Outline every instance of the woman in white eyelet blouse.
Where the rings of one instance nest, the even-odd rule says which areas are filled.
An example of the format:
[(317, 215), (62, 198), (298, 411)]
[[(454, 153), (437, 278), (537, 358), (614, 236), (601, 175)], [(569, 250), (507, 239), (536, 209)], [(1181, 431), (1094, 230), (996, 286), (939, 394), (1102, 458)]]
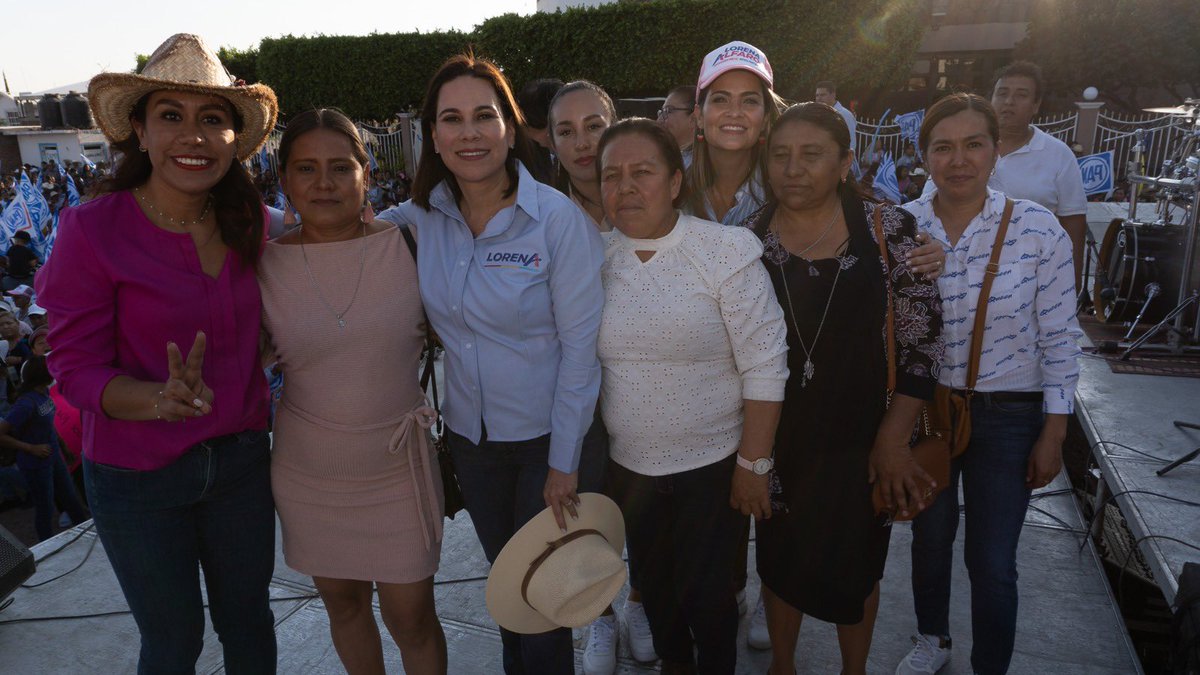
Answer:
[(761, 258), (763, 246), (751, 232), (680, 214), (676, 209), (683, 177), (679, 148), (667, 132), (649, 120), (631, 118), (608, 128), (598, 145), (602, 199), (606, 216), (616, 228), (608, 244), (603, 272), (605, 303), (597, 347), (603, 371), (601, 408), (611, 438), (607, 490), (624, 512), (630, 560), (664, 672), (698, 666), (701, 672), (734, 672), (738, 613), (731, 580), (746, 516), (770, 517), (767, 468), (787, 378), (785, 321)]

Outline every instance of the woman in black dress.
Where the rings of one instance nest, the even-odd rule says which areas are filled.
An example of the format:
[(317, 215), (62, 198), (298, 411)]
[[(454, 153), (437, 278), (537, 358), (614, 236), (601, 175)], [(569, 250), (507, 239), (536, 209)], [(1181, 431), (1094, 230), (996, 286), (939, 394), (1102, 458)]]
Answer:
[[(873, 512), (870, 483), (881, 480), (886, 497), (904, 513), (921, 510), (925, 482), (931, 482), (913, 460), (908, 445), (923, 401), (932, 396), (942, 352), (940, 300), (935, 283), (910, 270), (906, 255), (918, 246), (914, 218), (899, 209), (864, 196), (850, 175), (849, 132), (839, 113), (821, 103), (805, 103), (789, 108), (772, 128), (767, 143), (770, 200), (744, 223), (763, 239), (765, 262), (788, 322), (789, 377), (776, 444), (774, 515), (758, 522), (757, 566), (762, 582), (773, 654), (771, 675), (794, 674), (794, 650), (804, 614), (837, 624), (844, 673), (865, 673), (891, 527)], [(894, 300), (897, 348), (897, 384), (890, 408), (887, 402), (886, 311), (889, 288)], [(889, 255), (883, 260), (874, 227), (875, 212), (879, 209)]]

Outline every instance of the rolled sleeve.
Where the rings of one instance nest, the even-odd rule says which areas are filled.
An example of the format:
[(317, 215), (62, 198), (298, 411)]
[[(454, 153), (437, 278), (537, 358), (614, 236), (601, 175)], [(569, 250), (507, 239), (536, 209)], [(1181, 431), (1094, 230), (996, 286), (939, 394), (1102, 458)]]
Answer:
[(596, 348), (604, 300), (601, 271), (604, 260), (604, 246), (599, 234), (585, 219), (582, 213), (573, 207), (553, 210), (547, 224), (556, 234), (552, 249), (549, 283), (554, 319), (561, 351), (551, 415), (550, 467), (565, 473), (573, 473), (578, 466), (583, 438), (592, 423), (601, 381), (601, 370)]
[(742, 382), (742, 395), (744, 400), (782, 401), (789, 372), (786, 363), (787, 349), (784, 316), (766, 270), (761, 261), (762, 245), (750, 230), (738, 228), (727, 230), (736, 251), (733, 268), (719, 284), (719, 306), (732, 346), (735, 363)]
[(1055, 228), (1055, 233), (1042, 253), (1037, 266), (1038, 290), (1035, 303), (1037, 314), (1038, 338), (1037, 342), (1041, 360), (1043, 382), (1044, 412), (1054, 414), (1073, 414), (1074, 396), (1079, 374), (1078, 360), (1081, 352), (1078, 342), (1082, 332), (1075, 317), (1075, 295), (1072, 253), (1070, 240), (1061, 229)]
[(112, 276), (103, 268), (84, 229), (74, 216), (75, 211), (67, 209), (63, 213), (52, 257), (36, 276), (35, 284), (40, 306), (46, 309), (49, 328), (48, 341), (54, 346), (47, 359), (48, 369), (57, 381), (64, 398), (79, 409), (103, 415), (102, 398), (104, 390), (112, 379), (127, 373), (113, 366), (116, 360), (116, 286)]

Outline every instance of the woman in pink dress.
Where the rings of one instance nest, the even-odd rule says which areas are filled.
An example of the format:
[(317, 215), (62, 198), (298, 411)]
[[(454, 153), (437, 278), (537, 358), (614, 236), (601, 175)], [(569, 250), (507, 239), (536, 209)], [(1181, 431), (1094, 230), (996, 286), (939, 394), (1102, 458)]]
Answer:
[(349, 674), (385, 672), (381, 643), (372, 608), (372, 591), (377, 588), (384, 622), (399, 648), (406, 673), (445, 673), (446, 643), (434, 610), (433, 580), (440, 554), (442, 511), (441, 481), (427, 431), (435, 413), (426, 404), (417, 376), (423, 337), (423, 309), (418, 291), (416, 266), (401, 230), (382, 221), (363, 222), (368, 156), (352, 122), (337, 110), (318, 108), (291, 118), (279, 149), (282, 183), (303, 224), (267, 245), (258, 272), (267, 330), (286, 383), (276, 412), (271, 486), (282, 526), (285, 560), (290, 567), (312, 576), (328, 612), (333, 642)]

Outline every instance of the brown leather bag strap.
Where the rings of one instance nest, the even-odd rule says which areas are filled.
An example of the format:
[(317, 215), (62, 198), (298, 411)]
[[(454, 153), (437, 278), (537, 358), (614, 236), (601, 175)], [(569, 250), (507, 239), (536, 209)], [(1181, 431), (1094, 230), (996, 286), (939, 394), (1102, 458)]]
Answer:
[(967, 375), (966, 388), (969, 392), (974, 390), (977, 381), (990, 292), (994, 278), (999, 272), (999, 263), (1014, 205), (1013, 199), (1006, 198), (1005, 206), (993, 245), (990, 259), (986, 267), (978, 300), (973, 328)]
[(882, 204), (877, 204), (874, 211), (874, 226), (876, 237), (885, 271), (885, 293), (887, 300), (886, 335), (886, 347), (888, 367), (887, 388), (889, 399), (896, 386), (895, 324), (890, 275), (890, 269), (884, 231), (882, 223)]

